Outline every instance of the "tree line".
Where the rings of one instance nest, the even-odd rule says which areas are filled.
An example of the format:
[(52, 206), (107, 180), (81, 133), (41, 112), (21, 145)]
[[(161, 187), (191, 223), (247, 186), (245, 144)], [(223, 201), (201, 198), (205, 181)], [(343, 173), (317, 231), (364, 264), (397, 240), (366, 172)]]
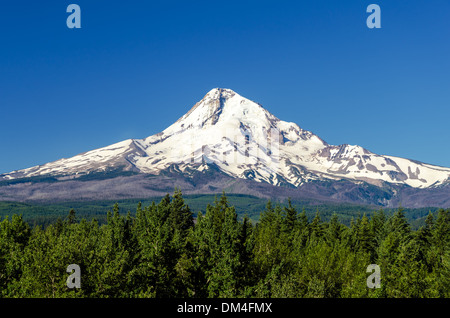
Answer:
[[(71, 210), (68, 216), (46, 227), (30, 227), (19, 214), (4, 218), (0, 223), (0, 297), (161, 297), (166, 298), (217, 297), (333, 297), (450, 297), (450, 210), (440, 209), (436, 215), (429, 214), (424, 225), (417, 231), (412, 230), (401, 207), (392, 215), (388, 216), (380, 209), (369, 218), (365, 215), (352, 219), (350, 226), (342, 224), (336, 214), (327, 222), (321, 221), (320, 211), (309, 221), (304, 211), (298, 212), (289, 201), (285, 207), (268, 202), (257, 223), (253, 223), (246, 217), (239, 219), (234, 207), (229, 205), (225, 194), (207, 206), (205, 213), (196, 216), (185, 203), (181, 192), (177, 189), (171, 197), (168, 193), (159, 203), (152, 202), (149, 206), (137, 205), (136, 214), (121, 215), (117, 204), (107, 214), (107, 223), (100, 226), (97, 220), (78, 220), (75, 211)], [(68, 288), (66, 282), (69, 275), (66, 270), (69, 264), (78, 264), (81, 270), (81, 288)], [(377, 264), (381, 270), (380, 288), (367, 288), (368, 264)]]

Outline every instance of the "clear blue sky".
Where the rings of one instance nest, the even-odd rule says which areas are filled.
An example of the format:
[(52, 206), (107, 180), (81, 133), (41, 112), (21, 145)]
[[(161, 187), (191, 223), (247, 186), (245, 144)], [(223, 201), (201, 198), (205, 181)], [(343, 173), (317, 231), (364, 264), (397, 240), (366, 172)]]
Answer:
[[(376, 153), (393, 155), (450, 167), (450, 4), (449, 0), (407, 1), (392, 0), (300, 1), (154, 1), (47, 0), (43, 1), (7, 1), (0, 3), (0, 173), (20, 169), (74, 155), (130, 138), (143, 138), (160, 132), (184, 114), (213, 87), (231, 88), (240, 94), (261, 104), (280, 119), (295, 122), (302, 128), (312, 131), (330, 144), (358, 144)], [(81, 29), (68, 29), (66, 25), (66, 8), (71, 2), (81, 6)], [(366, 25), (366, 8), (371, 2), (381, 6), (381, 29), (369, 29)]]

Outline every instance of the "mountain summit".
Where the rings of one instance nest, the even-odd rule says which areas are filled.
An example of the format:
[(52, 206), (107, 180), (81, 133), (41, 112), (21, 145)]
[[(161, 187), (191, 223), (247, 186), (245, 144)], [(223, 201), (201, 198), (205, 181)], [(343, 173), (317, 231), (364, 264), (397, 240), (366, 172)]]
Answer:
[(83, 153), (68, 159), (62, 159), (39, 166), (0, 175), (0, 181), (5, 181), (26, 178), (50, 176), (59, 180), (76, 179), (83, 176), (112, 171), (134, 172), (139, 174), (158, 175), (168, 170), (187, 175), (197, 172), (205, 171), (213, 168), (233, 178), (252, 180), (277, 186), (299, 187), (304, 184), (316, 181), (332, 181), (345, 180), (355, 183), (363, 182), (380, 187), (386, 184), (403, 185), (415, 188), (427, 188), (440, 186), (450, 181), (450, 169), (392, 156), (377, 155), (359, 146), (345, 145), (330, 145), (311, 132), (300, 128), (297, 124), (280, 120), (260, 105), (242, 96), (230, 89), (216, 88), (210, 91), (183, 116), (163, 131), (144, 139), (130, 139), (102, 148)]

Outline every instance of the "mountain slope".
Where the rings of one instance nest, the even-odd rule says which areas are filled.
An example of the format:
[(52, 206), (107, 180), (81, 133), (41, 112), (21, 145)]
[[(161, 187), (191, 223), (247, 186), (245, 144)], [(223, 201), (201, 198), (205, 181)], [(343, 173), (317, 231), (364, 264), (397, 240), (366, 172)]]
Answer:
[(344, 179), (366, 182), (380, 186), (385, 182), (410, 186), (416, 188), (426, 188), (441, 185), (449, 181), (450, 169), (426, 164), (406, 159), (375, 154), (359, 146), (343, 145), (336, 146), (328, 144), (313, 133), (302, 129), (296, 124), (280, 120), (259, 105), (243, 97), (231, 90), (218, 88), (212, 90), (187, 113), (162, 132), (144, 139), (130, 139), (109, 146), (84, 153), (68, 159), (63, 159), (39, 166), (0, 175), (0, 180), (9, 180), (49, 175), (64, 179), (76, 178), (87, 174), (118, 169), (156, 175), (170, 167), (174, 167), (181, 172), (208, 169), (209, 164), (213, 164), (230, 177), (248, 179), (278, 185), (288, 184), (295, 187), (314, 180), (337, 180)]
[(387, 156), (380, 156), (360, 147), (347, 145), (335, 146), (329, 145), (311, 132), (302, 129), (294, 123), (281, 121), (257, 104), (229, 90), (213, 89), (184, 116), (160, 134), (146, 139), (141, 143), (148, 156), (137, 161), (138, 168), (143, 172), (154, 173), (167, 167), (171, 163), (184, 163), (188, 165), (204, 161), (218, 165), (222, 171), (232, 176), (268, 182), (276, 185), (286, 182), (295, 186), (313, 180), (346, 178), (356, 180), (361, 180), (377, 184), (381, 181), (403, 184), (421, 188), (442, 184), (450, 177), (450, 169), (427, 165), (409, 160)]

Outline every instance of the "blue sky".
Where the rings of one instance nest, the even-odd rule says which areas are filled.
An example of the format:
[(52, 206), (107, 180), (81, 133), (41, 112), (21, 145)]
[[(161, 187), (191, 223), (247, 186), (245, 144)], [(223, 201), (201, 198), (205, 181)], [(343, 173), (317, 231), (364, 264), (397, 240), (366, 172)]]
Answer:
[[(71, 156), (130, 138), (143, 138), (160, 132), (184, 114), (213, 87), (231, 88), (240, 94), (261, 104), (280, 119), (297, 123), (300, 127), (312, 131), (330, 144), (357, 144), (377, 153), (398, 156), (450, 167), (450, 2), (446, 0), (416, 1), (365, 1), (357, 0), (335, 1), (144, 1), (57, 0), (51, 1), (11, 1), (0, 5), (0, 173), (28, 167)], [(74, 2), (81, 7), (81, 29), (68, 29), (66, 25), (66, 7)], [(381, 7), (381, 29), (369, 29), (366, 25), (366, 7), (374, 2)]]

